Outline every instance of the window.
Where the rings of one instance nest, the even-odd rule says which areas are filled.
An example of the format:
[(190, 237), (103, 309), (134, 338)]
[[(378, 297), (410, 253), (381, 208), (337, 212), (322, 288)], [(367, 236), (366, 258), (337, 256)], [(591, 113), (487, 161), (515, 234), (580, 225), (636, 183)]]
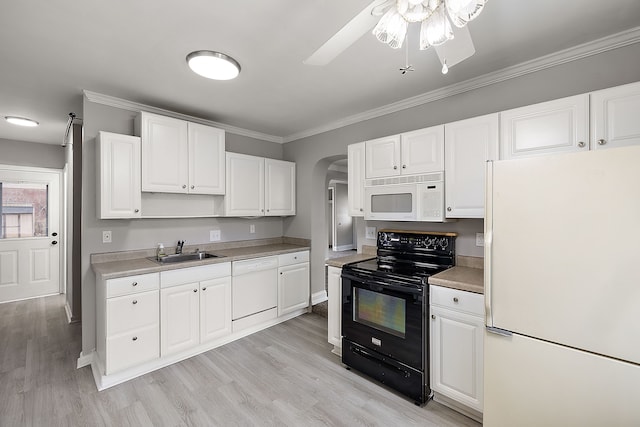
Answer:
[(4, 239), (11, 238), (42, 237), (48, 236), (48, 184), (20, 182), (0, 182), (0, 211), (1, 219), (0, 238)]

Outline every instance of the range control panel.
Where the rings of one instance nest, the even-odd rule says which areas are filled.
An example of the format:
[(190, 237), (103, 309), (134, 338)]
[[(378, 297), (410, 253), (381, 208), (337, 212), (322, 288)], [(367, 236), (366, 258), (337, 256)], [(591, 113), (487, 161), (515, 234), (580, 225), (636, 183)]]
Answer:
[(380, 231), (378, 234), (377, 247), (380, 249), (388, 249), (414, 251), (419, 250), (429, 250), (448, 253), (454, 253), (456, 233), (440, 233), (436, 234), (390, 231)]

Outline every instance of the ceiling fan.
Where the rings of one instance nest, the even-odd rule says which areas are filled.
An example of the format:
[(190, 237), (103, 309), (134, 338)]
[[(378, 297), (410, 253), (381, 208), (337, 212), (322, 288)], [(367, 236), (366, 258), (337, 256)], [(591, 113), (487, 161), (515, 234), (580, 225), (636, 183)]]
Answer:
[(377, 39), (395, 49), (400, 48), (406, 37), (408, 25), (412, 23), (421, 23), (420, 38), (420, 47), (421, 51), (433, 45), (443, 66), (443, 74), (450, 67), (473, 55), (475, 50), (466, 24), (480, 14), (487, 0), (376, 0), (368, 5), (308, 58), (302, 62), (309, 65), (326, 65), (373, 28), (373, 33)]

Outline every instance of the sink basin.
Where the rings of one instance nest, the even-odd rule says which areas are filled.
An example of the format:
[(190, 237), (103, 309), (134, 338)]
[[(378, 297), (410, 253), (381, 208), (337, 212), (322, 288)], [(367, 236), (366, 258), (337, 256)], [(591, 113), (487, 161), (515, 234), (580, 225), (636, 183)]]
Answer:
[(200, 260), (212, 258), (218, 258), (222, 256), (209, 253), (205, 252), (196, 252), (198, 253), (179, 254), (175, 254), (167, 255), (159, 259), (159, 260), (155, 257), (148, 258), (154, 261), (163, 264), (172, 263), (176, 263), (188, 261)]

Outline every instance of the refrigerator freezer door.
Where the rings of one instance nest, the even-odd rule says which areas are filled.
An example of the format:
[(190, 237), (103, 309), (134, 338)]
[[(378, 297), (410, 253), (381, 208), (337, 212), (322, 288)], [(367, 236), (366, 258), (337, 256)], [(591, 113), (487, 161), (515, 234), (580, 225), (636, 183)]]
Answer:
[(489, 175), (493, 179), (488, 184), (490, 206), (486, 225), (488, 246), (486, 301), (488, 312), (487, 325), (616, 358), (640, 364), (640, 345), (636, 338), (640, 336), (640, 267), (640, 146), (608, 150), (494, 162)]
[(567, 427), (640, 426), (640, 407), (638, 400), (640, 389), (640, 370), (639, 366), (546, 342), (517, 335), (507, 337), (485, 333), (485, 395), (483, 425), (491, 427), (523, 427), (558, 426)]

